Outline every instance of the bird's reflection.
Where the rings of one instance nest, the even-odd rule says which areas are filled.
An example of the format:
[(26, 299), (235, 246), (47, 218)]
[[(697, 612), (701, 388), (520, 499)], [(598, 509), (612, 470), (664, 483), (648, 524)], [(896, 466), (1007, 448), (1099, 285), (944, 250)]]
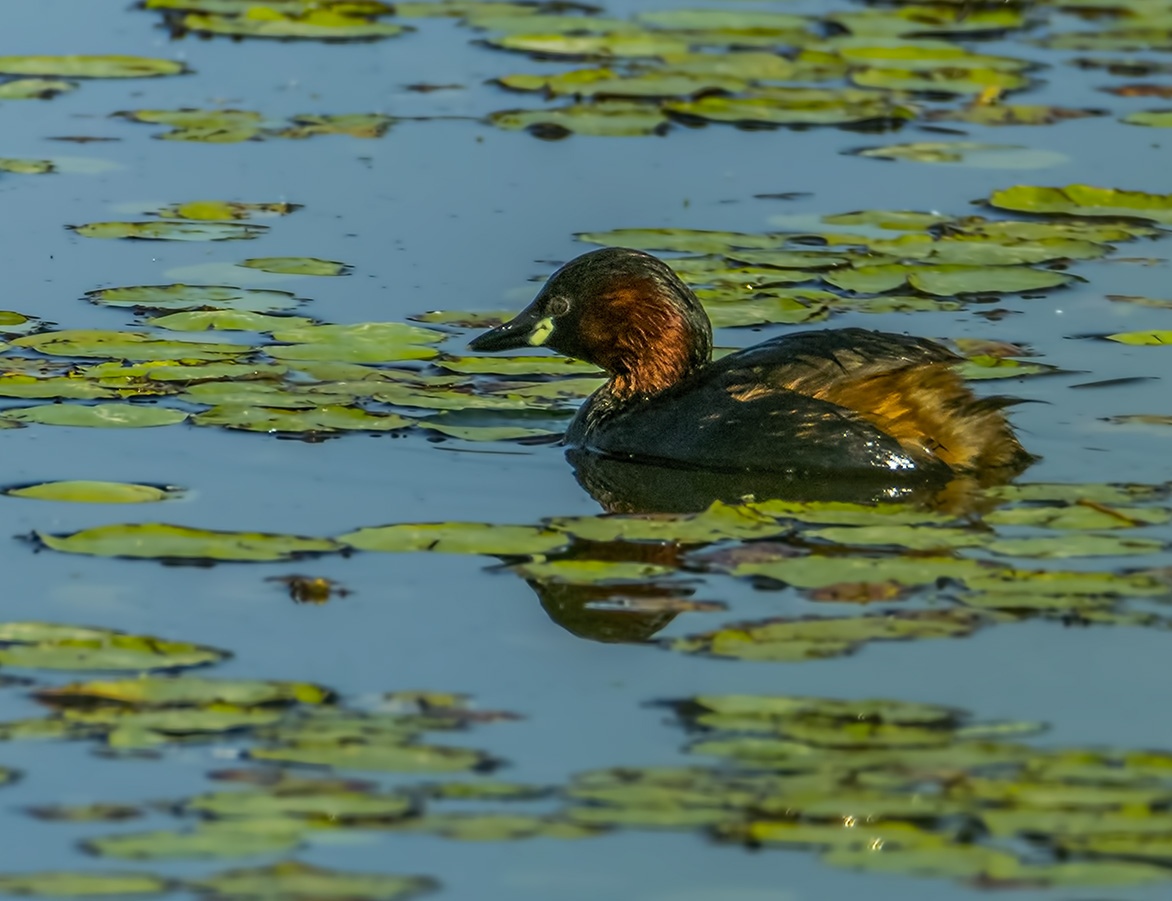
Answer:
[[(954, 477), (949, 480), (852, 478), (772, 473), (731, 473), (658, 466), (643, 462), (615, 459), (572, 448), (565, 453), (580, 484), (607, 513), (638, 514), (684, 514), (701, 512), (717, 501), (731, 504), (776, 499), (807, 502), (832, 501), (863, 504), (896, 503), (962, 516), (978, 514), (993, 503), (983, 489), (1010, 481), (1020, 469)], [(713, 608), (691, 601), (693, 586), (670, 582), (583, 585), (527, 579), (551, 619), (576, 636), (602, 642), (647, 642), (683, 611)], [(684, 552), (679, 545), (616, 541), (577, 543), (569, 556), (592, 560), (610, 560), (679, 566)]]

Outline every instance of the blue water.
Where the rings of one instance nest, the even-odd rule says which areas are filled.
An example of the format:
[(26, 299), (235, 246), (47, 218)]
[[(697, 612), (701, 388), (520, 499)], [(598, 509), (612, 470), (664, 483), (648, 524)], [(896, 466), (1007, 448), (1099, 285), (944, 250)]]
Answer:
[[(76, 329), (132, 326), (131, 312), (98, 308), (78, 299), (97, 287), (178, 281), (202, 265), (261, 255), (309, 255), (349, 262), (356, 272), (346, 279), (257, 279), (313, 299), (306, 312), (332, 322), (400, 320), (422, 310), (521, 307), (553, 264), (582, 251), (574, 232), (638, 226), (765, 230), (802, 218), (864, 207), (968, 212), (971, 201), (1012, 183), (1086, 183), (1170, 193), (1172, 173), (1162, 132), (1093, 118), (1041, 128), (967, 129), (971, 139), (1023, 144), (1068, 154), (1069, 162), (1040, 173), (887, 163), (841, 154), (854, 147), (940, 138), (911, 128), (892, 136), (832, 130), (745, 132), (723, 127), (676, 128), (665, 138), (539, 140), (490, 128), (475, 117), (535, 101), (481, 83), (504, 72), (566, 69), (468, 44), (476, 35), (448, 20), (420, 20), (411, 36), (371, 45), (170, 40), (151, 14), (105, 0), (45, 0), (6, 6), (0, 54), (127, 53), (185, 59), (196, 74), (172, 79), (91, 82), (53, 101), (0, 104), (0, 155), (86, 159), (97, 174), (0, 175), (5, 291), (1, 305)], [(505, 778), (554, 784), (585, 768), (683, 763), (683, 735), (650, 700), (723, 692), (896, 698), (960, 706), (985, 719), (1044, 720), (1052, 725), (1043, 743), (1172, 749), (1172, 722), (1164, 715), (1169, 633), (1125, 628), (1071, 629), (1045, 622), (989, 629), (967, 640), (877, 645), (854, 657), (795, 665), (735, 664), (578, 639), (549, 620), (524, 582), (473, 557), (361, 554), (302, 563), (192, 568), (38, 553), (15, 539), (0, 549), (5, 585), (2, 618), (86, 623), (212, 644), (235, 652), (216, 675), (320, 681), (359, 701), (393, 689), (470, 691), (482, 707), (520, 712), (526, 720), (478, 727), (466, 740), (510, 761)], [(191, 526), (328, 535), (380, 523), (449, 520), (531, 523), (545, 516), (597, 513), (556, 447), (472, 446), (354, 435), (318, 444), (181, 426), (124, 432), (41, 427), (2, 432), (6, 483), (83, 478), (181, 484), (191, 493), (162, 511), (1, 500), (0, 533), (65, 532), (116, 521), (166, 520)], [(1011, 383), (1011, 392), (1038, 402), (1013, 412), (1027, 447), (1043, 456), (1030, 481), (1167, 481), (1171, 430), (1109, 426), (1101, 418), (1121, 412), (1167, 413), (1168, 350), (1080, 340), (1081, 334), (1168, 327), (1169, 311), (1106, 302), (1105, 293), (1167, 296), (1169, 242), (1130, 243), (1118, 255), (1156, 258), (1156, 263), (1089, 262), (1071, 268), (1087, 282), (1037, 299), (1005, 298), (1019, 314), (996, 322), (958, 313), (838, 317), (835, 322), (946, 337), (991, 337), (1030, 344), (1050, 363), (1079, 374)], [(780, 901), (856, 897), (913, 901), (975, 897), (975, 890), (937, 881), (863, 875), (829, 869), (804, 852), (750, 853), (690, 835), (622, 832), (591, 841), (460, 844), (423, 836), (377, 836), (313, 845), (300, 859), (332, 867), (429, 873), (444, 882), (444, 898), (679, 901)], [(208, 789), (203, 773), (232, 761), (232, 745), (169, 749), (159, 761), (102, 760), (80, 744), (0, 745), (0, 764), (26, 771), (25, 781), (4, 790), (0, 829), (6, 867), (122, 869), (122, 864), (80, 857), (72, 842), (98, 833), (172, 822), (164, 817), (122, 825), (37, 823), (19, 812), (25, 804), (168, 799)], [(116, 110), (221, 104), (281, 117), (304, 112), (383, 112), (403, 117), (381, 141), (336, 137), (217, 146), (153, 140), (163, 128), (106, 118)], [(134, 217), (125, 211), (202, 198), (297, 202), (306, 206), (254, 243), (202, 244), (86, 240), (64, 225)], [(988, 44), (987, 52), (1031, 53), (1053, 65), (1020, 101), (1110, 107), (1118, 113), (1159, 105), (1094, 93), (1112, 78), (1061, 64), (1065, 57), (1008, 42)], [(728, 620), (806, 611), (804, 600), (712, 576), (698, 596), (726, 601), (732, 614), (685, 614), (663, 634), (696, 632)], [(295, 606), (266, 576), (306, 571), (340, 581), (354, 593), (323, 606)], [(1016, 897), (1158, 899), (1168, 890), (1016, 892)], [(39, 715), (19, 688), (0, 691), (2, 719)], [(1156, 381), (1071, 392), (1076, 383), (1134, 376)], [(724, 345), (750, 344), (779, 329), (722, 332)], [(420, 95), (404, 89), (409, 82), (460, 83), (466, 88)], [(70, 144), (48, 140), (63, 135), (117, 136), (119, 143)], [(174, 875), (208, 872), (210, 864), (155, 866)], [(754, 199), (754, 194), (811, 191), (795, 201)], [(650, 7), (631, 1), (610, 10), (617, 14)]]

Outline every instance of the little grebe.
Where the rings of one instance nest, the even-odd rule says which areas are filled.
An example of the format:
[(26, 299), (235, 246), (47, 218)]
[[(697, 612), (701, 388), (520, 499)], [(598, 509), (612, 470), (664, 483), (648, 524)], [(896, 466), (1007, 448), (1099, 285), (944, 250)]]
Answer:
[(643, 252), (622, 248), (607, 248), (581, 255), (558, 270), (524, 312), (470, 342), (473, 350), (490, 351), (542, 346), (600, 366), (611, 377), (581, 408), (567, 430), (566, 445), (606, 457), (725, 472), (826, 473), (937, 480), (957, 474), (1020, 469), (1030, 461), (1002, 414), (1004, 398), (977, 399), (952, 368), (961, 359), (945, 347), (925, 339), (856, 328), (809, 331), (777, 337), (712, 362), (712, 327), (698, 299), (664, 262)]

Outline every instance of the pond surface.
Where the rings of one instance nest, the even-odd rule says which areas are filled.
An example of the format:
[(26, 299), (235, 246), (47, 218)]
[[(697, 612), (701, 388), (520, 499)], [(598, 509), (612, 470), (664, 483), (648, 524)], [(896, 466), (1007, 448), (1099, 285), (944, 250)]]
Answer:
[[(2, 626), (0, 717), (0, 765), (15, 771), (0, 818), (3, 893), (24, 873), (106, 874), (132, 872), (161, 877), (104, 889), (111, 895), (392, 898), (427, 890), (449, 899), (795, 900), (821, 898), (964, 899), (997, 887), (1023, 898), (1164, 899), (1172, 876), (1172, 722), (1165, 714), (1169, 642), (1168, 414), (1169, 272), (1172, 172), (1163, 119), (1120, 120), (1171, 105), (1172, 6), (1143, 0), (933, 8), (812, 2), (708, 3), (741, 32), (639, 16), (678, 8), (666, 0), (614, 2), (594, 15), (620, 21), (593, 32), (648, 34), (684, 45), (610, 62), (624, 75), (687, 68), (673, 53), (706, 50), (682, 93), (637, 99), (635, 135), (571, 133), (538, 115), (529, 131), (487, 118), (502, 110), (551, 110), (576, 101), (505, 89), (489, 79), (605, 66), (605, 55), (562, 56), (556, 36), (538, 59), (483, 42), (521, 33), (520, 14), (577, 15), (578, 9), (489, 8), (512, 17), (472, 28), (488, 4), (462, 3), (443, 17), (417, 3), (380, 17), (375, 5), (276, 3), (157, 3), (149, 10), (103, 0), (43, 0), (5, 8), (0, 70), (69, 82), (51, 99), (0, 99), (0, 157), (52, 161), (55, 172), (0, 172), (7, 308), (41, 322), (10, 325), (9, 339), (89, 329), (71, 349), (26, 341), (4, 351), (3, 406), (206, 413), (192, 385), (277, 386), (265, 401), (218, 403), (235, 427), (258, 407), (323, 406), (296, 391), (407, 372), (437, 377), (479, 329), (446, 327), (402, 355), (359, 355), (355, 332), (324, 345), (271, 324), (245, 331), (172, 331), (144, 320), (200, 305), (86, 303), (87, 293), (128, 286), (215, 285), (292, 293), (301, 303), (254, 294), (259, 310), (329, 323), (403, 323), (428, 311), (516, 311), (560, 263), (592, 247), (574, 235), (622, 228), (729, 231), (709, 252), (728, 270), (764, 234), (786, 249), (848, 248), (835, 273), (910, 260), (885, 244), (901, 231), (822, 220), (856, 210), (934, 212), (943, 220), (1071, 223), (1071, 234), (1000, 241), (1015, 251), (1066, 238), (1082, 249), (1023, 257), (1013, 271), (1076, 277), (1055, 288), (990, 290), (987, 256), (955, 293), (907, 285), (855, 291), (822, 281), (820, 269), (782, 283), (837, 294), (817, 300), (740, 286), (708, 301), (714, 315), (742, 316), (752, 298), (786, 297), (785, 313), (716, 332), (719, 347), (744, 347), (808, 322), (1018, 344), (985, 354), (1059, 370), (974, 385), (1029, 400), (1008, 414), (1039, 461), (1017, 480), (1035, 493), (1002, 493), (978, 515), (911, 520), (907, 528), (948, 530), (936, 545), (897, 531), (864, 541), (814, 531), (850, 520), (808, 508), (757, 513), (691, 541), (575, 541), (572, 559), (667, 567), (591, 590), (565, 571), (517, 570), (551, 554), (524, 544), (474, 553), (339, 551), (298, 559), (216, 563), (130, 536), (96, 554), (51, 538), (129, 522), (329, 540), (363, 527), (405, 523), (541, 524), (546, 518), (600, 515), (554, 442), (577, 396), (534, 409), (460, 410), (450, 396), (402, 405), (350, 387), (337, 405), (410, 422), (268, 434), (196, 419), (147, 429), (48, 424), (1, 415), (8, 486), (82, 479), (180, 487), (175, 496), (141, 505), (2, 498), (6, 621), (81, 625), (218, 648), (232, 657), (191, 673), (215, 680), (285, 680), (308, 685), (254, 701), (206, 685), (194, 701), (127, 699), (126, 687), (37, 694), (66, 684), (183, 668), (166, 660), (108, 668), (60, 658), (113, 640), (108, 635), (38, 636), (54, 663), (3, 655), (29, 644)], [(99, 239), (65, 227), (105, 222), (156, 222), (169, 207), (202, 199), (301, 207), (232, 221), (269, 227), (248, 241)], [(1145, 219), (1083, 208), (1066, 217), (984, 203), (1013, 185), (1115, 188), (1148, 194)], [(722, 656), (711, 633), (730, 623), (806, 617), (851, 619), (849, 637)], [(91, 372), (102, 363), (190, 365), (199, 348), (101, 349), (119, 329), (166, 340), (238, 344), (209, 358), (259, 368), (248, 378)], [(347, 814), (340, 798), (304, 810), (209, 816), (183, 799), (230, 790), (273, 796), (408, 799), (393, 814)], [(181, 62), (189, 72), (148, 78), (78, 78), (61, 59), (26, 73), (7, 56), (123, 55)], [(415, 30), (374, 41), (274, 40), (183, 34), (205, 28), (410, 26)], [(746, 45), (807, 66), (713, 91), (702, 68)], [(963, 115), (1020, 103), (1099, 112), (1042, 125), (984, 125)], [(545, 377), (494, 369), (457, 385), (457, 398), (504, 397)], [(351, 266), (343, 277), (296, 276), (234, 265), (259, 257), (315, 258)], [(256, 119), (201, 123), (179, 139), (147, 111), (256, 110)], [(761, 113), (699, 113), (705, 101), (756, 96), (786, 86), (830, 91), (816, 98), (773, 95)], [(348, 885), (273, 865), (294, 860), (332, 871), (425, 877), (433, 882)], [(924, 143), (1004, 145), (937, 163), (948, 148), (912, 148), (913, 159), (867, 158), (859, 149)], [(372, 371), (316, 369), (257, 349), (274, 334), (318, 363), (365, 365)], [(1018, 602), (999, 602), (967, 565), (981, 559), (1003, 568)], [(19, 375), (67, 377), (93, 394), (18, 393)], [(612, 236), (676, 259), (691, 233)], [(333, 580), (332, 596), (295, 604), (283, 577)], [(1091, 573), (1092, 588), (1038, 589), (1038, 571)], [(861, 842), (773, 834), (796, 825), (863, 832)], [(860, 61), (859, 48), (912, 48), (906, 67)], [(843, 561), (842, 577), (789, 569), (792, 555)], [(219, 873), (254, 868), (263, 888), (208, 882)], [(538, 441), (492, 440), (496, 426), (534, 429)], [(1044, 517), (1070, 511), (1092, 518), (1061, 529)], [(159, 831), (138, 849), (106, 839)], [(761, 698), (814, 698), (771, 712)], [(910, 312), (866, 312), (893, 296)], [(938, 220), (909, 231), (947, 240)], [(995, 814), (1022, 815), (1024, 826), (995, 826)], [(1152, 345), (1102, 338), (1150, 332)], [(759, 551), (766, 569), (737, 568)], [(346, 123), (298, 116), (371, 116)], [(1128, 97), (1102, 91), (1142, 82)], [(220, 833), (194, 848), (198, 828)], [(821, 120), (827, 127), (764, 127)]]

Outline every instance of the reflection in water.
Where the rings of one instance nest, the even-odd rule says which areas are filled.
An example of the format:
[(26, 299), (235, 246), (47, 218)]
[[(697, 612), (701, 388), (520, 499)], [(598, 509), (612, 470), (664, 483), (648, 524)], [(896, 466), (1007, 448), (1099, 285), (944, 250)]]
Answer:
[(666, 467), (643, 462), (611, 458), (572, 447), (565, 452), (579, 482), (608, 513), (694, 513), (708, 508), (713, 502), (738, 503), (776, 499), (805, 502), (906, 503), (960, 515), (977, 510), (983, 501), (982, 488), (1006, 483), (1021, 472), (1030, 461), (1014, 469), (1004, 468), (976, 475), (957, 475), (950, 479), (917, 477), (909, 478), (846, 477), (832, 473), (814, 474), (807, 473), (725, 472)]
[[(689, 600), (694, 592), (693, 586), (679, 582), (655, 581), (586, 584), (526, 579), (552, 620), (576, 636), (605, 643), (643, 643), (667, 626), (681, 611), (723, 609), (722, 605), (705, 604)], [(567, 556), (572, 559), (618, 562), (631, 562), (678, 567), (682, 564), (683, 550), (678, 544), (644, 543), (621, 541), (606, 542), (578, 541)]]
[[(805, 502), (840, 502), (861, 504), (900, 503), (959, 516), (982, 512), (995, 504), (982, 489), (1009, 481), (1025, 466), (945, 479), (852, 478), (775, 473), (720, 472), (659, 466), (648, 463), (610, 458), (571, 447), (565, 452), (579, 482), (609, 514), (686, 514), (702, 512), (718, 501), (731, 504), (776, 499)], [(691, 587), (668, 583), (577, 584), (527, 579), (551, 618), (574, 635), (603, 642), (646, 642), (683, 611), (713, 608), (690, 601)], [(680, 565), (682, 549), (679, 543), (578, 542), (569, 555), (576, 559)]]
[(909, 481), (835, 478), (831, 475), (812, 476), (805, 474), (758, 472), (722, 472), (659, 466), (642, 462), (611, 458), (571, 447), (566, 454), (579, 482), (608, 513), (690, 513), (702, 511), (716, 501), (735, 503), (751, 500), (781, 499), (807, 501), (842, 501), (869, 503), (904, 501), (926, 503), (944, 487), (940, 482)]
[(552, 620), (576, 636), (605, 643), (645, 643), (669, 624), (681, 612), (712, 611), (726, 609), (720, 604), (687, 600), (694, 591), (690, 587), (677, 584), (646, 583), (615, 585), (583, 585), (530, 580), (526, 580), (538, 596), (543, 607)]

